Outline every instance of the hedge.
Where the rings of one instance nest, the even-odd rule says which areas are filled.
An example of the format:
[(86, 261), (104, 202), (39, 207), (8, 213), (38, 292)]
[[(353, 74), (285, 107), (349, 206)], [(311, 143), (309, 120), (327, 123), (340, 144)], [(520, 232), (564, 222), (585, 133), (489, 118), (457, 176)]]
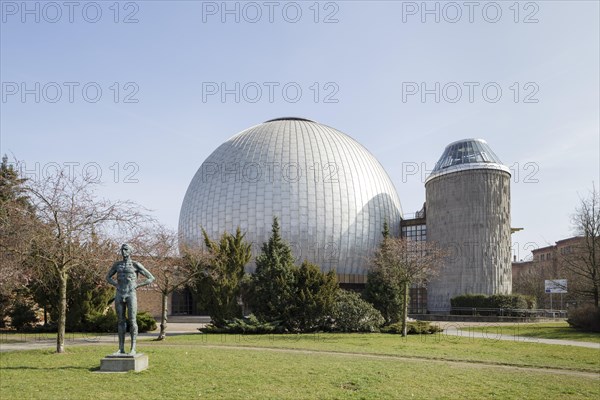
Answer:
[(569, 316), (567, 321), (572, 328), (579, 330), (591, 332), (600, 332), (600, 308), (594, 306), (590, 304), (590, 305), (583, 306), (569, 312)]
[[(502, 314), (515, 316), (522, 314), (518, 310), (535, 309), (537, 305), (534, 296), (530, 296), (519, 294), (497, 294), (493, 295), (475, 294), (466, 294), (451, 298), (451, 304), (452, 308), (475, 308), (478, 315), (495, 315), (501, 312), (498, 310), (482, 310), (485, 309), (503, 309)], [(472, 310), (452, 310), (452, 314), (459, 315), (472, 315)]]

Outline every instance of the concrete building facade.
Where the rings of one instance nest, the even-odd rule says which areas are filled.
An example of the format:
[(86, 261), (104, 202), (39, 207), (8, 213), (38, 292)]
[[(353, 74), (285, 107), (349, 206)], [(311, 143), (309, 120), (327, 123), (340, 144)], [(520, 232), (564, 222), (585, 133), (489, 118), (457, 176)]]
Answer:
[(510, 173), (488, 146), (486, 142), (480, 139), (467, 139), (449, 144), (436, 166), (426, 181), (427, 231), (427, 240), (436, 243), (449, 253), (439, 274), (430, 281), (427, 288), (428, 296), (428, 308), (430, 312), (450, 312), (450, 299), (460, 294), (506, 294), (512, 291), (511, 265), (510, 190)]

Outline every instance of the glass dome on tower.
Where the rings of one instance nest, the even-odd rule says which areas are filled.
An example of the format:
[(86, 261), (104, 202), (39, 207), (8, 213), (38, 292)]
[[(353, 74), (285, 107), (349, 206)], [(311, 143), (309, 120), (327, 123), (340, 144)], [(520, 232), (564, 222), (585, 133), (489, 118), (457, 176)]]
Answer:
[(484, 139), (465, 139), (453, 142), (446, 146), (445, 150), (435, 166), (433, 170), (426, 180), (426, 182), (435, 177), (454, 172), (472, 169), (499, 169), (510, 173), (509, 169), (503, 165), (497, 155), (493, 152), (488, 144)]

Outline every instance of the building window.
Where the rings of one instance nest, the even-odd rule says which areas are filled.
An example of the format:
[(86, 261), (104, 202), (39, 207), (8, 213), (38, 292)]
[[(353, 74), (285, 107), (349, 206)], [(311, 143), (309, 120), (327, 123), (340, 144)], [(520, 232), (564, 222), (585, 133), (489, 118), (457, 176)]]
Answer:
[(409, 302), (409, 314), (423, 314), (427, 313), (427, 291), (426, 287), (418, 285), (414, 285), (410, 288), (409, 295), (410, 293)]
[(193, 314), (193, 298), (191, 293), (189, 289), (186, 288), (174, 291), (172, 295), (172, 300), (171, 315), (189, 315)]
[(422, 224), (421, 225), (403, 226), (401, 230), (401, 236), (406, 238), (410, 240), (422, 241), (426, 241), (426, 225)]

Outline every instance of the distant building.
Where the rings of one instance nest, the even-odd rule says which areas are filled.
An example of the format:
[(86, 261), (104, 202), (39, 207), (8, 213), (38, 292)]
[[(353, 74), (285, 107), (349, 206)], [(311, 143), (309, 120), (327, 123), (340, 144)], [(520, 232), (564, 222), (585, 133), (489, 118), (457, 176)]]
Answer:
[[(538, 308), (551, 308), (550, 296), (545, 291), (545, 280), (567, 279), (567, 291), (573, 283), (569, 275), (568, 271), (561, 269), (561, 257), (566, 256), (576, 251), (577, 247), (581, 244), (583, 237), (573, 237), (557, 241), (554, 245), (547, 246), (532, 250), (532, 256), (530, 260), (522, 261), (514, 260), (512, 264), (512, 272), (513, 288), (516, 293), (531, 295), (536, 296)], [(564, 296), (565, 306), (569, 304), (576, 304), (579, 299), (570, 292)], [(551, 307), (558, 308), (556, 301)]]
[(542, 270), (556, 277), (548, 279), (560, 279), (559, 264), (559, 255), (566, 255), (574, 252), (576, 247), (581, 243), (582, 237), (573, 237), (557, 241), (554, 245), (547, 246), (532, 250), (532, 260), (522, 261), (513, 260), (512, 267), (512, 276), (513, 282), (518, 281), (520, 276), (535, 270)]

